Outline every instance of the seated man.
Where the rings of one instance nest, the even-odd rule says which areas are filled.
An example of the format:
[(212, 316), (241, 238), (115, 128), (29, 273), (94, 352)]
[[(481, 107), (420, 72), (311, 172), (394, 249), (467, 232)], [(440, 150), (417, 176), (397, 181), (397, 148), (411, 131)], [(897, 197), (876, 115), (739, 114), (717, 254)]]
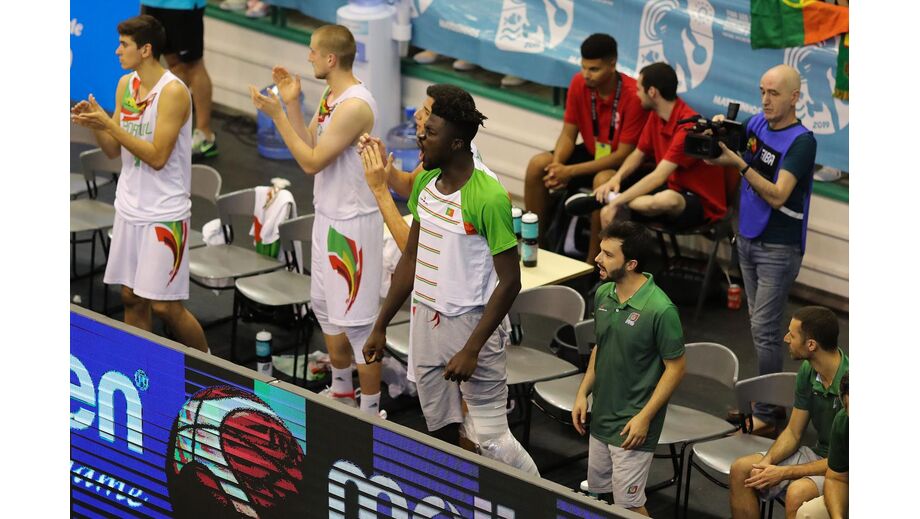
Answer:
[(842, 519), (848, 517), (848, 406), (848, 373), (841, 379), (840, 390), (842, 405), (835, 418), (831, 430), (828, 457), (828, 467), (825, 476), (824, 496), (809, 501), (800, 507), (796, 515), (796, 519)]
[[(759, 499), (785, 498), (786, 518), (794, 518), (800, 506), (807, 501), (821, 496), (824, 492), (825, 474), (828, 468), (827, 456), (832, 425), (840, 407), (841, 380), (848, 371), (848, 357), (837, 347), (838, 325), (836, 315), (829, 309), (817, 305), (800, 308), (793, 316), (784, 339), (794, 360), (804, 360), (797, 374), (794, 407), (788, 424), (766, 453), (757, 453), (739, 458), (731, 465), (729, 486), (732, 517), (736, 519), (760, 517)], [(810, 419), (819, 434), (814, 449), (801, 445), (801, 440)]]
[[(637, 94), (643, 108), (651, 110), (636, 149), (632, 151), (616, 174), (594, 191), (595, 201), (607, 204), (601, 212), (601, 223), (605, 226), (614, 219), (620, 208), (629, 207), (635, 219), (654, 219), (679, 228), (691, 227), (721, 219), (727, 212), (724, 175), (722, 167), (714, 166), (684, 153), (685, 131), (692, 123), (680, 125), (678, 121), (695, 116), (696, 112), (676, 95), (678, 82), (674, 68), (664, 63), (654, 63), (642, 69), (639, 76)], [(620, 192), (623, 182), (638, 169), (646, 155), (653, 155), (656, 165), (653, 171), (624, 191)], [(573, 214), (596, 207), (587, 194), (582, 197), (572, 197), (567, 203), (567, 210)]]
[[(547, 211), (550, 200), (550, 190), (597, 187), (609, 178), (635, 147), (648, 115), (635, 97), (636, 80), (616, 71), (617, 44), (614, 38), (606, 34), (592, 34), (581, 45), (581, 72), (573, 75), (567, 95), (563, 129), (552, 152), (542, 152), (532, 158), (527, 167), (525, 181), (525, 208), (539, 216), (539, 235), (543, 237), (552, 217)], [(587, 258), (590, 264), (599, 252), (600, 217), (595, 213), (592, 223), (592, 237)], [(584, 143), (576, 145), (576, 139), (580, 133)]]

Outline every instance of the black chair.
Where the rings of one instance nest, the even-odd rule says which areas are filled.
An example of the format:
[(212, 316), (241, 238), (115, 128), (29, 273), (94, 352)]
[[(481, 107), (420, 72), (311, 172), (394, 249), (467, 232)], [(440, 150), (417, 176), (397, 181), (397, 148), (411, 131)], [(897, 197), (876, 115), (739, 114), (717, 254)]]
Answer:
[[(735, 215), (737, 192), (740, 182), (740, 176), (736, 168), (723, 168), (727, 206), (726, 215), (718, 221), (690, 228), (676, 228), (660, 222), (643, 222), (643, 225), (656, 234), (665, 264), (665, 272), (672, 276), (700, 280), (700, 274), (693, 261), (682, 254), (676, 236), (700, 236), (712, 242), (704, 272), (700, 281), (700, 289), (693, 318), (694, 322), (698, 320), (712, 281), (712, 273), (717, 267), (717, 255), (720, 242), (725, 239), (730, 246), (734, 236), (732, 221)], [(669, 255), (664, 235), (668, 235), (673, 251), (673, 255)]]

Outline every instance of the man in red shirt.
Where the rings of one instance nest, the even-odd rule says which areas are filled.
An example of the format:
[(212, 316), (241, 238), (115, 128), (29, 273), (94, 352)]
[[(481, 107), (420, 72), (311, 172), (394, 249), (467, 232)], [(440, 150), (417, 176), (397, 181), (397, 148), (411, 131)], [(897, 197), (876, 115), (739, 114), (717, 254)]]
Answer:
[[(635, 94), (637, 87), (634, 79), (616, 71), (617, 44), (614, 38), (606, 34), (592, 34), (581, 45), (581, 72), (574, 75), (568, 90), (563, 128), (552, 152), (543, 152), (533, 156), (527, 167), (525, 182), (525, 208), (539, 216), (540, 236), (544, 236), (552, 215), (548, 214), (551, 190), (576, 190), (580, 188), (597, 188), (612, 176), (635, 147), (648, 116)], [(592, 220), (592, 238), (587, 259), (591, 264), (599, 251), (600, 220), (597, 210)], [(582, 144), (575, 145), (579, 133), (583, 140)]]
[[(727, 213), (723, 167), (708, 165), (702, 160), (684, 154), (685, 131), (692, 123), (676, 124), (680, 120), (692, 117), (698, 114), (676, 95), (678, 80), (674, 69), (665, 63), (658, 62), (647, 66), (639, 72), (637, 95), (643, 108), (651, 111), (636, 148), (631, 152), (615, 175), (593, 192), (599, 202), (607, 202), (600, 214), (603, 226), (613, 220), (620, 208), (629, 207), (635, 220), (652, 219), (665, 222), (679, 228), (691, 227), (718, 220)], [(653, 155), (656, 165), (653, 171), (621, 193), (620, 186), (638, 167), (647, 155)]]

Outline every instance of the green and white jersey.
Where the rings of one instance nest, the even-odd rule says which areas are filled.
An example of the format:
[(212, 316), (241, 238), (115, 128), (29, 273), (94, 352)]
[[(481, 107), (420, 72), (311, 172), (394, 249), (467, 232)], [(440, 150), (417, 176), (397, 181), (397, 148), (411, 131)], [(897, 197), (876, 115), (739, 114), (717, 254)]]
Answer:
[(492, 256), (517, 246), (517, 241), (513, 230), (510, 196), (498, 180), (479, 169), (474, 169), (472, 176), (460, 190), (448, 195), (439, 192), (435, 184), (441, 173), (440, 169), (421, 172), (415, 179), (408, 206), (415, 220), (420, 223), (420, 230), (413, 295), (417, 301), (447, 316), (455, 316), (485, 306), (498, 282)]

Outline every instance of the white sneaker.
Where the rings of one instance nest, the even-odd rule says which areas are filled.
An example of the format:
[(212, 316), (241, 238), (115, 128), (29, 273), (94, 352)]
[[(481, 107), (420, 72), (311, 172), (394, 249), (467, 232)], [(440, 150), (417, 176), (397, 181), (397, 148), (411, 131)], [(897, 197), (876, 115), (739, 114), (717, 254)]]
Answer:
[(528, 81), (517, 76), (509, 75), (505, 75), (500, 82), (501, 86), (506, 87), (510, 87), (519, 86), (524, 84)]
[(413, 60), (418, 63), (423, 64), (430, 64), (435, 62), (439, 58), (439, 54), (437, 52), (425, 50), (418, 53), (413, 56)]
[(591, 494), (591, 492), (587, 480), (582, 480), (579, 486), (579, 487), (582, 492), (587, 494)]
[(814, 172), (814, 179), (818, 181), (825, 182), (832, 182), (838, 180), (842, 177), (842, 171), (839, 169), (826, 166), (822, 166)]
[(246, 0), (223, 0), (219, 5), (220, 9), (224, 10), (228, 10), (237, 11), (245, 10), (247, 6)]
[(261, 0), (250, 5), (249, 6), (246, 11), (246, 16), (250, 18), (259, 18), (268, 15), (269, 11), (269, 6), (262, 2)]
[(378, 413), (378, 415), (381, 419), (386, 420), (387, 418), (387, 413), (386, 411), (381, 409)]
[(348, 393), (333, 393), (330, 386), (318, 393), (319, 394), (354, 408), (358, 408), (355, 391)]
[(470, 71), (475, 70), (478, 66), (471, 62), (464, 60), (458, 60), (453, 61), (452, 67), (454, 70), (461, 71)]

